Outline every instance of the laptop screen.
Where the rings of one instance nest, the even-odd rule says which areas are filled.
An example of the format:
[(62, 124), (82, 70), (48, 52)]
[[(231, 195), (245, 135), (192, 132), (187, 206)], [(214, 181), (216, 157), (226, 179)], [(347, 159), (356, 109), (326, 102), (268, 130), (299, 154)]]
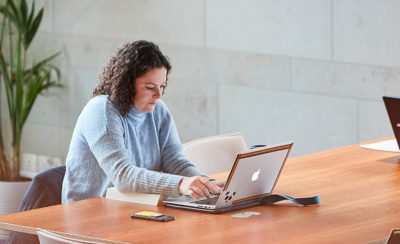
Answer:
[(400, 142), (400, 98), (396, 97), (383, 96), (383, 98), (388, 115), (391, 123), (394, 134), (396, 138), (397, 143), (400, 148), (399, 140)]

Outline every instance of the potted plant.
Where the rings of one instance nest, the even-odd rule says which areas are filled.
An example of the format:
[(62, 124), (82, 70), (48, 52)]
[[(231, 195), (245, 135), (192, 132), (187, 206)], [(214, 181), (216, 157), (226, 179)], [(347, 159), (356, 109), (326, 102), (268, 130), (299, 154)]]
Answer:
[[(0, 5), (1, 24), (0, 35), (0, 108), (1, 110), (1, 101), (7, 104), (8, 116), (6, 126), (0, 121), (0, 181), (7, 182), (21, 180), (20, 173), (20, 153), (23, 128), (37, 97), (47, 90), (57, 87), (62, 87), (59, 81), (59, 70), (50, 63), (58, 54), (58, 53), (37, 62), (28, 63), (27, 54), (28, 49), (37, 32), (43, 17), (44, 7), (37, 11), (35, 9), (35, 1), (33, 1), (29, 7), (26, 0), (6, 0), (4, 4)], [(3, 133), (6, 129), (10, 131), (11, 141), (6, 141)], [(0, 200), (6, 197), (0, 196)]]

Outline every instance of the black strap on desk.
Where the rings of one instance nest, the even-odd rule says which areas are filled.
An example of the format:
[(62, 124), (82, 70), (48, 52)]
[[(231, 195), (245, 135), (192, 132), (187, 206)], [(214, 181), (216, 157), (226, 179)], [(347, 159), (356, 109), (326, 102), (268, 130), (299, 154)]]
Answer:
[(321, 203), (320, 202), (320, 200), (318, 196), (316, 196), (305, 198), (294, 198), (284, 195), (277, 194), (273, 194), (267, 196), (262, 199), (263, 203), (267, 205), (271, 205), (277, 202), (284, 200), (289, 200), (297, 204), (305, 206), (317, 204)]

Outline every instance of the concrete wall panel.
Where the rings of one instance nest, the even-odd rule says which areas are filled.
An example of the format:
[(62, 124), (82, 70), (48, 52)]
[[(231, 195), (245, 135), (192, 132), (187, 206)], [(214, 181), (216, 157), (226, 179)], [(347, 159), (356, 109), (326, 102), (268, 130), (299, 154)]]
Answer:
[(315, 95), (287, 92), (276, 91), (225, 85), (221, 87), (219, 95), (220, 110), (219, 115), (219, 126), (221, 132), (243, 131), (248, 145), (259, 144), (271, 144), (291, 140), (295, 140), (295, 145), (292, 155), (301, 155), (329, 149), (350, 144), (357, 142), (357, 103), (351, 99), (330, 97)]
[(238, 0), (212, 0), (207, 2), (206, 13), (206, 33), (207, 47), (225, 49), (244, 51), (277, 55), (307, 57), (321, 59), (331, 59), (331, 4), (329, 0), (314, 0), (298, 1), (286, 0), (282, 1), (264, 0), (255, 0), (250, 2)]
[(400, 21), (400, 2), (395, 0), (387, 0), (377, 1), (369, 0), (365, 1), (349, 0), (343, 1), (339, 0), (335, 0), (333, 6), (334, 18), (334, 29), (333, 33), (334, 39), (334, 60), (347, 62), (379, 65), (386, 66), (400, 66), (400, 50), (397, 46), (400, 41), (400, 30), (397, 25)]

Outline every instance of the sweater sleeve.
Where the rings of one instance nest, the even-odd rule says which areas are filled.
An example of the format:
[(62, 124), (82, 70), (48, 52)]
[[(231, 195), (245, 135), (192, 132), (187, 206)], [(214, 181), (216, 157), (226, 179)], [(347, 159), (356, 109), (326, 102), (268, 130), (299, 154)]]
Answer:
[(104, 106), (100, 106), (95, 109), (89, 109), (86, 118), (91, 118), (86, 120), (85, 130), (83, 133), (95, 158), (102, 169), (117, 189), (121, 191), (150, 193), (161, 194), (169, 196), (178, 196), (178, 186), (182, 176), (158, 172), (135, 166), (135, 162), (131, 162), (129, 156), (124, 144), (124, 134), (121, 116), (115, 108), (109, 103), (104, 103)]
[(173, 118), (165, 104), (160, 100), (160, 105), (155, 112), (155, 116), (159, 123), (159, 136), (161, 152), (161, 158), (162, 170), (168, 173), (186, 176), (195, 176), (202, 175), (192, 163), (184, 156), (183, 149)]

